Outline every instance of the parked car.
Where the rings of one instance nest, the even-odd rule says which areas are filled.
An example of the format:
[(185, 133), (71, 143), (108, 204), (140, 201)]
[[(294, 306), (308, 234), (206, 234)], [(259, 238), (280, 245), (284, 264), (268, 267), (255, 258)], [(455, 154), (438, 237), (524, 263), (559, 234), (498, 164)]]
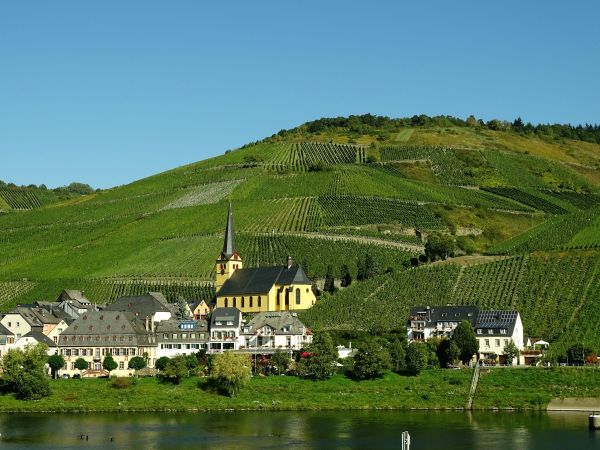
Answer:
[(63, 374), (62, 377), (64, 379), (69, 379), (70, 377), (70, 375), (68, 374)]
[(75, 379), (80, 379), (81, 377), (81, 375), (79, 374), (74, 374), (72, 378)]

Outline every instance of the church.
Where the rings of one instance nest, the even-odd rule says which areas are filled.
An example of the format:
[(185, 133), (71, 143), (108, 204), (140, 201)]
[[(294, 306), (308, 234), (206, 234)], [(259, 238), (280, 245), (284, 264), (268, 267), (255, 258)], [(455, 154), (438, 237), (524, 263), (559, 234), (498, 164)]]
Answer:
[(310, 281), (302, 268), (293, 264), (292, 258), (288, 257), (286, 265), (273, 267), (243, 268), (242, 258), (236, 250), (235, 235), (232, 210), (229, 204), (223, 249), (216, 262), (215, 279), (216, 299), (216, 308), (234, 307), (245, 313), (253, 313), (273, 311), (290, 311), (307, 309), (314, 305), (316, 298), (312, 291)]

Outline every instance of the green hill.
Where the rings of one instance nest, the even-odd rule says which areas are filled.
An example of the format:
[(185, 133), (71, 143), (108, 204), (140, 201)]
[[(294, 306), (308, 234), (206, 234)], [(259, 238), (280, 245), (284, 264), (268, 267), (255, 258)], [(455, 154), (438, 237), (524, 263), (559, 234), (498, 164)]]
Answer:
[[(372, 254), (381, 274), (322, 299), (302, 317), (316, 329), (359, 329), (382, 332), (403, 328), (409, 306), (420, 304), (474, 304), (497, 308), (516, 308), (521, 311), (527, 333), (553, 342), (558, 349), (580, 341), (600, 350), (600, 334), (596, 331), (600, 276), (600, 149), (597, 127), (534, 126), (500, 123), (463, 122), (452, 118), (389, 119), (363, 116), (312, 122), (210, 159), (181, 167), (123, 186), (63, 200), (36, 204), (28, 211), (18, 211), (16, 200), (0, 192), (0, 270), (0, 307), (5, 311), (17, 303), (55, 298), (62, 288), (83, 289), (92, 301), (104, 303), (118, 296), (152, 290), (163, 291), (171, 301), (179, 295), (189, 299), (212, 298), (213, 265), (221, 244), (228, 200), (233, 203), (239, 249), (247, 266), (282, 264), (288, 254), (308, 268), (308, 275), (315, 280), (323, 278), (329, 264), (337, 275), (345, 263), (356, 278), (358, 258)], [(411, 259), (422, 253), (427, 234), (434, 232), (451, 233), (457, 241), (456, 264), (436, 263), (409, 269)]]

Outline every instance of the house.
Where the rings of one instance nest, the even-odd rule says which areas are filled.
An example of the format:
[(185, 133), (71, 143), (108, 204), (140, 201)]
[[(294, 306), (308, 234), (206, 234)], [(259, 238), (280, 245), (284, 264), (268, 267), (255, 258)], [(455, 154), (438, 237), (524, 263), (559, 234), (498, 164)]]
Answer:
[(0, 357), (3, 357), (6, 353), (13, 345), (15, 341), (14, 335), (7, 328), (0, 324)]
[(223, 249), (216, 262), (216, 272), (215, 283), (217, 308), (237, 308), (243, 312), (257, 312), (295, 310), (307, 309), (314, 305), (316, 298), (311, 288), (311, 283), (302, 268), (294, 264), (291, 257), (288, 257), (287, 264), (275, 267), (243, 268), (243, 261), (236, 248), (232, 209), (230, 204), (228, 214)]
[(40, 343), (44, 344), (48, 346), (47, 354), (52, 355), (56, 353), (57, 347), (57, 343), (52, 339), (44, 334), (40, 331), (35, 329), (17, 339), (11, 347), (12, 348), (18, 348), (23, 349), (28, 346), (34, 346)]
[(118, 365), (117, 369), (110, 373), (119, 376), (127, 376), (132, 374), (133, 370), (128, 369), (128, 360), (134, 356), (145, 357), (149, 368), (155, 367), (157, 344), (153, 330), (154, 323), (150, 321), (150, 315), (136, 316), (135, 312), (104, 310), (84, 313), (69, 326), (60, 336), (58, 347), (59, 353), (65, 357), (66, 365), (62, 372), (71, 375), (80, 372), (75, 367), (75, 361), (80, 357), (86, 360), (88, 364), (88, 369), (83, 371), (82, 376), (94, 377), (109, 375), (102, 367), (103, 359), (110, 354)]
[(156, 357), (157, 359), (164, 356), (171, 357), (178, 355), (187, 355), (196, 353), (201, 350), (207, 350), (209, 338), (208, 325), (206, 321), (185, 320), (169, 319), (158, 323), (155, 329), (157, 345)]
[(194, 320), (205, 320), (210, 313), (210, 308), (204, 300), (198, 300), (200, 301), (191, 302), (189, 306), (192, 316)]
[(58, 307), (62, 309), (74, 319), (78, 318), (81, 314), (97, 310), (99, 309), (89, 301), (85, 296), (83, 291), (69, 289), (65, 289), (60, 294), (56, 301)]
[(68, 325), (66, 320), (68, 316), (64, 314), (64, 311), (49, 307), (34, 305), (19, 305), (8, 313), (3, 316), (0, 322), (15, 338), (15, 342), (19, 339), (32, 331), (38, 331), (56, 342), (61, 332), (66, 329)]
[(408, 342), (417, 341), (424, 341), (433, 337), (443, 337), (450, 338), (454, 330), (460, 322), (465, 320), (469, 322), (474, 330), (479, 346), (478, 360), (493, 360), (496, 355), (500, 364), (511, 363), (516, 361), (506, 361), (504, 350), (511, 340), (520, 351), (524, 348), (523, 327), (520, 315), (517, 311), (481, 310), (475, 306), (419, 306), (411, 309), (409, 319), (407, 323), (407, 334)]
[(478, 359), (494, 359), (494, 354), (499, 357), (498, 363), (503, 364), (512, 364), (516, 361), (506, 361), (504, 354), (504, 350), (511, 340), (520, 351), (524, 348), (523, 327), (520, 315), (517, 311), (511, 310), (506, 311), (498, 310), (480, 310), (474, 329), (476, 337), (479, 343), (479, 354)]
[(209, 352), (221, 352), (225, 350), (238, 350), (239, 346), (238, 344), (240, 332), (240, 327), (242, 323), (242, 315), (240, 310), (236, 308), (228, 307), (226, 308), (217, 308), (212, 312), (210, 320), (210, 339)]
[(422, 307), (416, 307), (411, 309), (407, 328), (408, 341), (424, 341), (432, 337), (450, 337), (453, 331), (459, 323), (465, 320), (469, 322), (474, 326), (479, 312), (478, 308), (474, 306), (426, 306)]
[(278, 312), (264, 312), (256, 314), (250, 322), (242, 325), (242, 330), (239, 341), (240, 348), (244, 348), (248, 350), (259, 350), (262, 352), (273, 352), (278, 349), (287, 350), (299, 350), (312, 341), (312, 332), (298, 319), (297, 314), (287, 311), (280, 311)]

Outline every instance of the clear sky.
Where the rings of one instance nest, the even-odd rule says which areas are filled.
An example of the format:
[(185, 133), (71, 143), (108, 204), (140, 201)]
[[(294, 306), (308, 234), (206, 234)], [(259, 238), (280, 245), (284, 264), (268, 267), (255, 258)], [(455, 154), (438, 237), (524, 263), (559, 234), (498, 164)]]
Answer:
[(190, 162), (200, 160), (315, 118), (367, 113), (400, 117), (423, 113), (513, 120), (517, 115), (530, 122), (600, 123), (600, 1), (585, 1), (361, 1), (308, 0), (296, 1), (153, 1), (149, 0), (53, 1), (0, 0), (0, 179), (21, 184), (44, 183), (51, 187), (79, 181), (103, 188), (125, 183)]

